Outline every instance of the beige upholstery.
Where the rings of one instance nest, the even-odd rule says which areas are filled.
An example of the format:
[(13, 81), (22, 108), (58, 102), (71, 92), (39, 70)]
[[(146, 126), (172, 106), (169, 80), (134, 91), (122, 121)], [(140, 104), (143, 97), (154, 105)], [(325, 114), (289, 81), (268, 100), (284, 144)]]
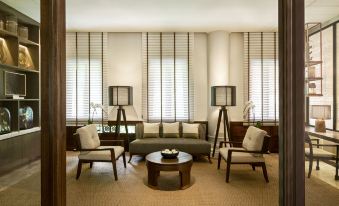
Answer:
[(258, 128), (251, 126), (247, 129), (247, 130), (246, 134), (242, 143), (242, 145), (245, 150), (252, 151), (261, 151), (262, 149), (264, 138), (267, 134), (267, 132)]
[(168, 138), (179, 138), (179, 122), (174, 122), (176, 123), (162, 123), (163, 131), (163, 137)]
[[(255, 156), (251, 155), (251, 153), (236, 152), (232, 152), (231, 163), (236, 163), (259, 162), (265, 162), (264, 158), (261, 154), (261, 156)], [(228, 155), (228, 151), (229, 149), (240, 150), (245, 150), (242, 148), (229, 148), (223, 147), (225, 148), (220, 148), (219, 152), (222, 157), (226, 160), (227, 160)]]
[(182, 123), (182, 137), (185, 138), (194, 138), (198, 139), (199, 137), (199, 125), (201, 124), (196, 124)]
[(143, 123), (143, 138), (155, 138), (160, 137), (159, 134), (159, 125), (161, 124), (157, 123)]
[[(79, 158), (79, 159), (83, 160), (87, 160), (106, 161), (111, 161), (111, 154), (110, 150), (105, 150), (103, 151), (84, 151), (80, 153)], [(112, 148), (114, 149), (115, 157), (116, 160), (124, 151), (124, 148), (120, 146), (101, 146), (96, 149), (101, 149), (108, 148), (106, 149)]]
[[(319, 148), (314, 148), (313, 146), (313, 154), (314, 156), (323, 157), (335, 157), (335, 154), (329, 152)], [(309, 148), (305, 148), (305, 153), (306, 155), (310, 155), (310, 150)]]
[(100, 146), (100, 140), (97, 131), (96, 125), (92, 124), (77, 129), (77, 133), (79, 134), (81, 147), (83, 149), (94, 149)]

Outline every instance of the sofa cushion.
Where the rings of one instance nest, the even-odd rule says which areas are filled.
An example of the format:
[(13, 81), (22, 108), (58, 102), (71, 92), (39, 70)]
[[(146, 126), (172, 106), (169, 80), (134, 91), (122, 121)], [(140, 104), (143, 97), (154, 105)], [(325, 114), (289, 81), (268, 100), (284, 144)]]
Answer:
[(96, 125), (92, 124), (77, 129), (77, 133), (79, 134), (81, 147), (83, 149), (94, 149), (100, 146), (100, 140), (97, 131)]
[(258, 128), (251, 126), (247, 129), (247, 131), (243, 141), (242, 145), (245, 150), (252, 151), (260, 151), (262, 150), (264, 138), (267, 134), (267, 132)]
[[(111, 151), (109, 150), (104, 150), (102, 151), (84, 151), (80, 153), (79, 158), (79, 159), (84, 160), (93, 160), (110, 161), (111, 159)], [(100, 146), (99, 149), (109, 149), (114, 148), (115, 158), (116, 159), (124, 152), (124, 148), (120, 146)]]
[(179, 150), (180, 151), (186, 152), (190, 154), (210, 154), (210, 151), (211, 147), (210, 143), (204, 140), (199, 139), (177, 138), (150, 138), (146, 139), (137, 139), (131, 142), (129, 146), (129, 150), (131, 154), (147, 154), (165, 149), (174, 148)]
[(199, 128), (200, 124), (196, 124), (182, 123), (182, 137), (185, 138), (193, 138), (198, 139), (199, 137)]
[(160, 137), (159, 134), (159, 123), (143, 123), (143, 138), (156, 138)]
[[(263, 162), (265, 161), (263, 156), (262, 155), (258, 156), (254, 156), (250, 154), (252, 153), (236, 152), (232, 152), (231, 158), (231, 162), (234, 163), (238, 163), (255, 162)], [(220, 148), (219, 153), (226, 161), (227, 159), (228, 155), (228, 151), (230, 148), (223, 147), (225, 148)], [(231, 149), (240, 150), (245, 150), (242, 148), (233, 148)]]
[(179, 138), (179, 122), (174, 122), (176, 123), (162, 123), (162, 129), (163, 133), (162, 137), (167, 138)]

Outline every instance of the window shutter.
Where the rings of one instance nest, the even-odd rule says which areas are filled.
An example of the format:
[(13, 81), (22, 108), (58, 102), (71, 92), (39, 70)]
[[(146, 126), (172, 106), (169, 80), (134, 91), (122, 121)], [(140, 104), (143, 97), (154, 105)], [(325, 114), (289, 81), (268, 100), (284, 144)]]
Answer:
[(245, 99), (252, 100), (255, 106), (254, 110), (249, 115), (249, 120), (264, 121), (270, 121), (277, 122), (279, 118), (279, 100), (278, 77), (278, 34), (274, 32), (261, 32), (257, 33), (244, 33), (244, 53), (245, 89)]
[(144, 69), (143, 76), (143, 118), (150, 121), (176, 121), (193, 119), (193, 111), (194, 107), (193, 100), (194, 96), (192, 74), (192, 60), (193, 34), (181, 32), (180, 33), (166, 32), (154, 32), (152, 33), (143, 33), (143, 65)]
[(106, 56), (103, 54), (106, 53), (106, 48), (103, 44), (107, 44), (107, 34), (103, 33), (90, 33), (86, 32), (76, 33), (67, 33), (66, 40), (66, 109), (66, 113), (67, 123), (83, 124), (92, 119), (100, 124), (105, 117), (100, 108), (95, 111), (90, 107), (90, 103), (103, 104), (103, 102), (107, 102), (107, 91), (105, 94), (104, 76), (106, 69)]

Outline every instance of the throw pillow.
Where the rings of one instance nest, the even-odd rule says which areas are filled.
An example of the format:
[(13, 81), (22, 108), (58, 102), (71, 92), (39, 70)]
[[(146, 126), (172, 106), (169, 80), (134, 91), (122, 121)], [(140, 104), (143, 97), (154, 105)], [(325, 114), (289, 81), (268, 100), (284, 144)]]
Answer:
[(182, 137), (185, 138), (190, 138), (199, 139), (199, 128), (200, 124), (196, 124), (182, 123)]
[(159, 123), (143, 123), (143, 128), (144, 126), (143, 130), (144, 132), (143, 134), (143, 138), (158, 138), (159, 136)]
[(162, 123), (163, 131), (163, 137), (166, 138), (179, 138), (179, 122), (174, 122), (176, 123)]
[(251, 126), (247, 129), (247, 131), (243, 141), (242, 145), (245, 150), (252, 151), (261, 151), (262, 149), (264, 138), (267, 134), (267, 132), (258, 128)]
[(85, 126), (78, 129), (77, 128), (77, 133), (78, 133), (80, 138), (80, 142), (82, 149), (94, 149), (100, 146), (100, 140), (97, 131), (96, 125), (92, 124)]

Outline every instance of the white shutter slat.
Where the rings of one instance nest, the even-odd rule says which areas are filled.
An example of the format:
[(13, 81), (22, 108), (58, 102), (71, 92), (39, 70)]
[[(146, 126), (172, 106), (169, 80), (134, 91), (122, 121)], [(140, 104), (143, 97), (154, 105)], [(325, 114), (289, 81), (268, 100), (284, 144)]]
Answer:
[(277, 108), (279, 108), (278, 99), (279, 94), (278, 89), (278, 37), (277, 33), (269, 32), (255, 32), (251, 33), (244, 33), (244, 83), (245, 87), (244, 96), (245, 100), (252, 100), (256, 108), (248, 115), (251, 120), (272, 121), (277, 122), (279, 113)]
[(107, 114), (103, 115), (102, 110), (98, 108), (93, 114), (94, 110), (90, 106), (91, 102), (98, 104), (103, 104), (107, 110), (107, 93), (107, 86), (104, 81), (107, 71), (106, 55), (107, 51), (107, 33), (92, 33), (84, 32), (76, 33), (67, 33), (66, 38), (66, 86), (66, 117), (67, 123), (76, 123), (81, 124), (86, 123), (89, 119), (99, 123), (101, 123), (103, 117), (107, 120)]
[(143, 74), (143, 118), (152, 121), (157, 121), (161, 120), (165, 121), (188, 120), (192, 118), (191, 114), (193, 114), (193, 94), (191, 83), (189, 79), (191, 75), (192, 71), (190, 73), (191, 65), (191, 51), (193, 34), (183, 33), (166, 32), (162, 33), (158, 32), (153, 32), (151, 33), (143, 33), (143, 65), (144, 69)]

